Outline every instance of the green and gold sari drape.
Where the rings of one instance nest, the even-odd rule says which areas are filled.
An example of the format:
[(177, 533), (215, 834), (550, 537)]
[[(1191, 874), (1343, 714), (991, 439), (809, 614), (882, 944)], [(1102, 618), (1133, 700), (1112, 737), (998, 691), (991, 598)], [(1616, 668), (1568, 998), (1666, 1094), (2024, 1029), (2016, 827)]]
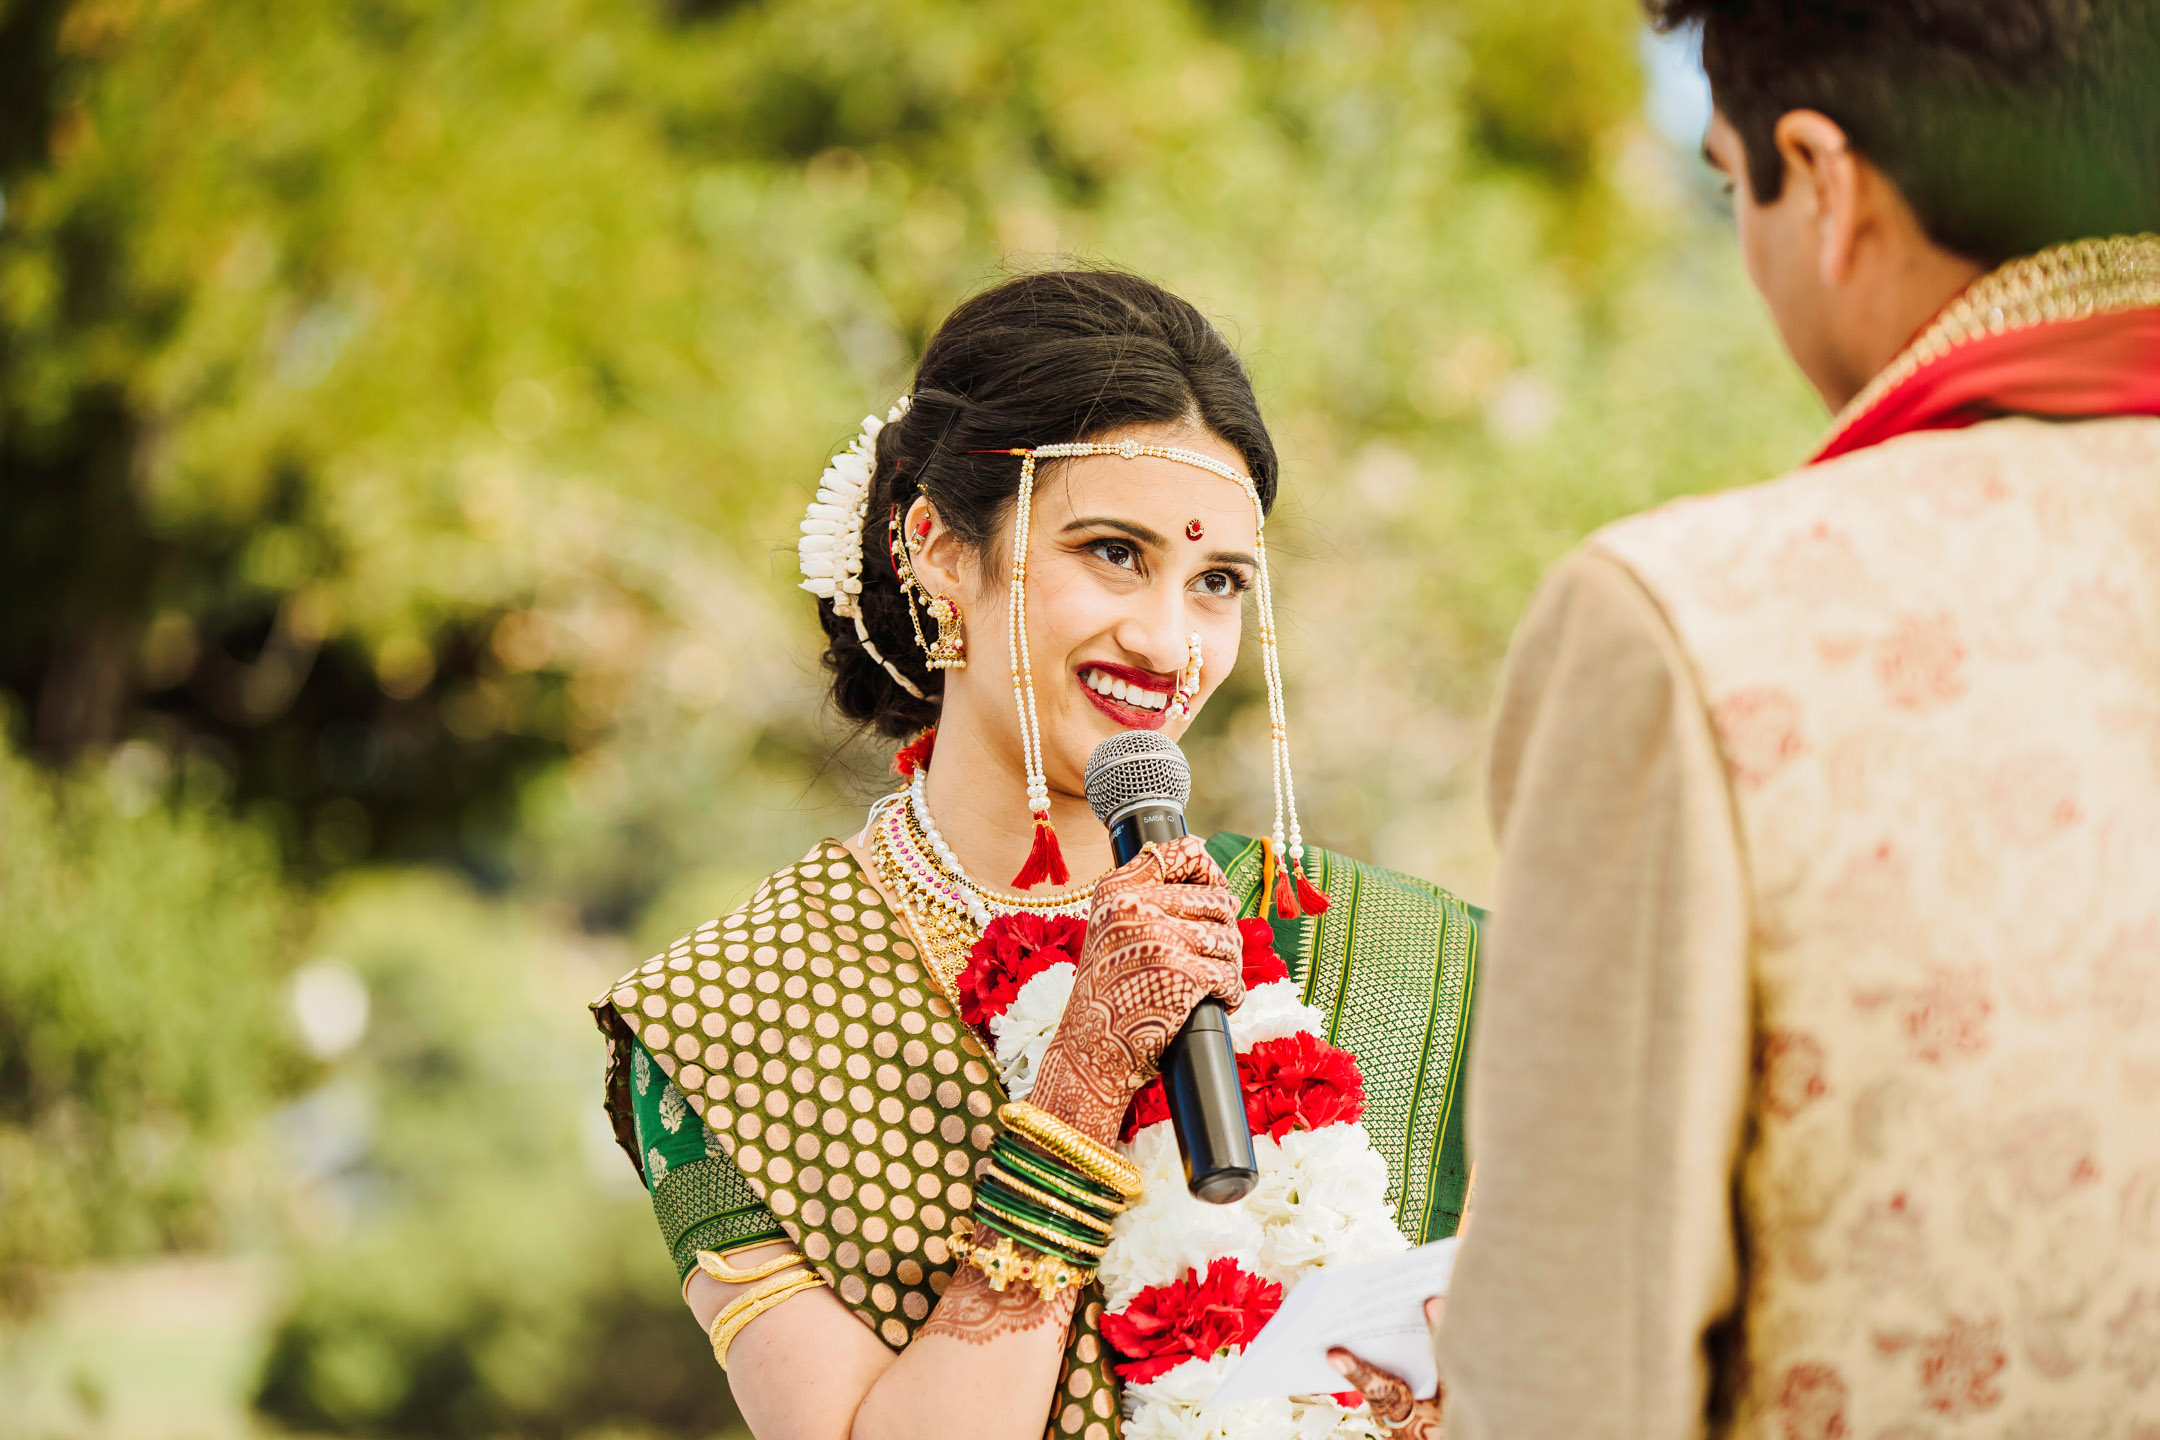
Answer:
[[(649, 1188), (663, 1236), (684, 1278), (698, 1249), (726, 1251), (769, 1239), (793, 1243), (852, 1312), (896, 1350), (906, 1344), (944, 1291), (953, 1264), (944, 1237), (972, 1204), (974, 1176), (996, 1134), (994, 1114), (1004, 1098), (990, 1055), (962, 1022), (898, 920), (845, 848), (830, 840), (768, 878), (735, 913), (704, 925), (617, 982), (592, 1007), (610, 1047), (606, 1104), (617, 1137)], [(1413, 1243), (1454, 1233), (1469, 1184), (1462, 1125), (1464, 1064), (1477, 962), (1476, 912), (1432, 885), (1326, 852), (1307, 850), (1307, 875), (1331, 900), (1324, 916), (1274, 921), (1276, 946), (1307, 1001), (1328, 1017), (1326, 1038), (1356, 1055), (1366, 1083), (1365, 1125), (1388, 1163), (1398, 1222)], [(1099, 1332), (1100, 1297), (1082, 1298), (1049, 1433), (1104, 1440), (1118, 1434), (1117, 1388)], [(1260, 907), (1260, 845), (1225, 832), (1207, 842), (1250, 916)]]

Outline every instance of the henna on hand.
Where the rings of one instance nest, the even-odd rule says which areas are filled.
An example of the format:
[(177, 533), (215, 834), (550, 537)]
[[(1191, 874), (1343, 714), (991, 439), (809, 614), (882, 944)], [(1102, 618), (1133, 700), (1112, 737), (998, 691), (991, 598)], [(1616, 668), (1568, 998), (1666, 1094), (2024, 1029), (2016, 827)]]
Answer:
[(971, 1265), (960, 1265), (935, 1309), (917, 1332), (917, 1338), (935, 1334), (946, 1335), (970, 1345), (980, 1346), (1009, 1334), (1021, 1333), (1052, 1323), (1062, 1332), (1070, 1323), (1076, 1306), (1077, 1290), (1067, 1289), (1046, 1302), (1030, 1287), (1011, 1283), (1004, 1291), (993, 1290), (986, 1276)]
[(1439, 1440), (1445, 1388), (1444, 1382), (1431, 1399), (1417, 1400), (1406, 1381), (1390, 1373), (1376, 1369), (1347, 1350), (1338, 1348), (1328, 1351), (1328, 1359), (1365, 1398), (1382, 1433), (1405, 1440)]
[(1241, 940), (1234, 923), (1237, 905), (1222, 874), (1197, 837), (1185, 837), (1145, 853), (1098, 883), (1074, 988), (1058, 1030), (1042, 1060), (1029, 1100), (1106, 1144), (1114, 1139), (1132, 1094), (1153, 1075), (1164, 1050), (1200, 999), (1212, 993), (1233, 1007), (1242, 1001)]
[[(1437, 1383), (1433, 1397), (1417, 1400), (1406, 1380), (1374, 1367), (1340, 1346), (1326, 1352), (1330, 1364), (1364, 1396), (1380, 1429), (1393, 1440), (1439, 1440), (1446, 1389), (1444, 1377)], [(1433, 1297), (1424, 1304), (1428, 1325), (1437, 1328), (1444, 1312), (1445, 1297)]]

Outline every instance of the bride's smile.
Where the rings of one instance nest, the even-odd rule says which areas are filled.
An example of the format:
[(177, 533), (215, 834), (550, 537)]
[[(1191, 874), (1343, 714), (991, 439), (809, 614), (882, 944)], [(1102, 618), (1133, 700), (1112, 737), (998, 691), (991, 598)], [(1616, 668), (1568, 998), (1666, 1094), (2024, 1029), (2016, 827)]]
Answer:
[(1175, 691), (1177, 677), (1138, 670), (1130, 666), (1099, 662), (1084, 662), (1074, 672), (1094, 705), (1123, 728), (1160, 729), (1167, 721), (1167, 711)]

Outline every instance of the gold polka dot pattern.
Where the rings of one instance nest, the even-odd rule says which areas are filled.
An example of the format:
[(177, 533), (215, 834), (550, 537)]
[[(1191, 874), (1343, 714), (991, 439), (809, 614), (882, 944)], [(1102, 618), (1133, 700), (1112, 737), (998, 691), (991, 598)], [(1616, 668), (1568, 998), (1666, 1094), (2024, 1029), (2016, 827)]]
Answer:
[[(616, 982), (593, 1006), (612, 1038), (637, 1036), (702, 1117), (715, 1139), (836, 1295), (891, 1348), (905, 1347), (951, 1280), (952, 1258), (945, 1244), (953, 1219), (972, 1205), (971, 1180), (998, 1132), (989, 1119), (1005, 1098), (982, 1048), (929, 977), (916, 946), (846, 850), (826, 840), (795, 865), (771, 875), (735, 913), (702, 926)], [(1090, 1300), (1077, 1315), (1047, 1434), (1114, 1436), (1117, 1391), (1099, 1335), (1100, 1303)], [(615, 1069), (627, 1069), (627, 1045), (613, 1045)], [(625, 1083), (611, 1070), (610, 1097)]]

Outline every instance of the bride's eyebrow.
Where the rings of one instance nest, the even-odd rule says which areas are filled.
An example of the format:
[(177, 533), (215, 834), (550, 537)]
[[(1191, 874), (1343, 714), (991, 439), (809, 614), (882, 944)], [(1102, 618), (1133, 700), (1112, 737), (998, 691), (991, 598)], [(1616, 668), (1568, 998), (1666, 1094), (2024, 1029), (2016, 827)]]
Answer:
[(1147, 546), (1159, 549), (1167, 546), (1168, 542), (1164, 536), (1143, 525), (1113, 517), (1093, 516), (1075, 518), (1062, 527), (1061, 534), (1070, 534), (1076, 531), (1096, 529), (1106, 529), (1123, 534)]

